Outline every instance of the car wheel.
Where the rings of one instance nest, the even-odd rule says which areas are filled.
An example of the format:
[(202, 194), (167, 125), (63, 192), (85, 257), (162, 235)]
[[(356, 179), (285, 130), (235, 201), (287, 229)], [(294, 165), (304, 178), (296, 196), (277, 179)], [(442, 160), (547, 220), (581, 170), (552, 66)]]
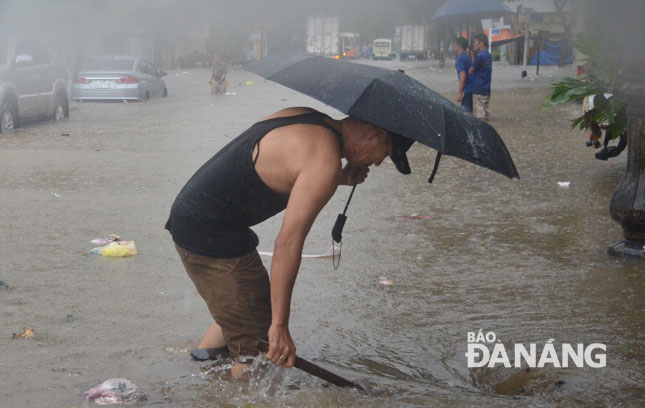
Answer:
[(63, 94), (59, 93), (56, 98), (55, 107), (53, 113), (52, 119), (55, 121), (63, 120), (65, 118), (69, 116), (66, 100)]
[(0, 133), (10, 130), (16, 129), (17, 125), (17, 116), (14, 109), (13, 105), (9, 103), (5, 103), (0, 110)]
[(167, 88), (164, 88), (163, 93), (163, 97), (167, 97), (168, 95)]

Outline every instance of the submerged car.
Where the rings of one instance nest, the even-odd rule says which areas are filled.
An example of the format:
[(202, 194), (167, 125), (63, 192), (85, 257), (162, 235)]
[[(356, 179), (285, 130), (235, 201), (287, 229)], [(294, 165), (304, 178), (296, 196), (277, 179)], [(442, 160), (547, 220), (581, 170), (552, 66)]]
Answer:
[(37, 40), (27, 37), (16, 37), (0, 33), (0, 132), (11, 130), (18, 127), (23, 122), (31, 120), (44, 118), (56, 120), (60, 120), (69, 116), (69, 108), (66, 90), (66, 75), (63, 67), (55, 63), (47, 49)]
[(72, 84), (72, 99), (76, 101), (97, 100), (135, 100), (139, 101), (146, 100), (152, 97), (167, 96), (167, 89), (165, 81), (160, 78), (166, 75), (165, 71), (156, 69), (153, 64), (141, 57), (135, 56), (103, 56), (91, 60), (84, 65), (75, 77)]

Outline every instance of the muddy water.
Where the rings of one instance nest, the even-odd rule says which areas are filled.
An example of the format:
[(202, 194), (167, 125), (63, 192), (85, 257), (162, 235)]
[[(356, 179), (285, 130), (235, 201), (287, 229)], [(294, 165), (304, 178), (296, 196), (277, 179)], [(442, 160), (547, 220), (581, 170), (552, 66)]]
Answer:
[[(447, 156), (443, 159), (433, 186), (426, 183), (435, 153), (416, 145), (409, 154), (413, 175), (400, 176), (391, 163), (384, 163), (358, 188), (348, 213), (341, 267), (334, 271), (329, 260), (304, 259), (294, 293), (291, 330), (300, 355), (364, 385), (368, 393), (336, 389), (294, 370), (284, 371), (258, 362), (248, 384), (228, 380), (225, 365), (197, 364), (187, 356), (211, 321), (207, 311), (182, 268), (163, 225), (172, 200), (187, 178), (211, 155), (258, 118), (286, 106), (312, 106), (339, 118), (339, 113), (308, 98), (244, 72), (231, 70), (229, 96), (209, 96), (207, 70), (172, 71), (167, 79), (170, 97), (139, 104), (103, 103), (73, 104), (70, 121), (32, 125), (0, 137), (0, 278), (9, 288), (0, 285), (0, 406), (53, 407), (90, 406), (81, 393), (111, 377), (125, 377), (140, 385), (149, 395), (146, 405), (174, 407), (209, 406), (468, 406), (637, 405), (644, 400), (644, 284), (642, 263), (611, 259), (604, 253), (608, 244), (620, 238), (620, 228), (608, 216), (608, 200), (622, 173), (625, 155), (606, 163), (595, 160), (581, 133), (568, 130), (567, 121), (577, 113), (578, 104), (546, 111), (537, 107), (547, 92), (547, 84), (563, 72), (543, 69), (543, 77), (520, 82), (517, 68), (497, 67), (491, 119), (508, 146), (522, 179), (514, 181)], [(558, 349), (562, 343), (606, 343), (607, 366), (603, 368), (466, 368), (467, 332), (492, 330), (510, 353), (514, 343), (536, 343), (539, 350), (551, 338)], [(304, 251), (321, 254), (330, 246), (330, 229), (350, 190), (342, 187), (315, 223)], [(112, 233), (135, 241), (141, 254), (129, 259), (107, 259), (86, 255), (91, 239)], [(453, 99), (456, 82), (452, 70), (438, 70), (416, 63), (403, 66), (407, 72)], [(257, 228), (261, 250), (270, 251), (281, 220), (279, 216)], [(26, 325), (36, 331), (35, 339), (11, 340)], [(414, 213), (428, 216), (427, 220), (401, 220), (396, 217)], [(393, 286), (378, 285), (382, 275), (394, 281)], [(557, 181), (571, 181), (570, 188), (559, 188)]]

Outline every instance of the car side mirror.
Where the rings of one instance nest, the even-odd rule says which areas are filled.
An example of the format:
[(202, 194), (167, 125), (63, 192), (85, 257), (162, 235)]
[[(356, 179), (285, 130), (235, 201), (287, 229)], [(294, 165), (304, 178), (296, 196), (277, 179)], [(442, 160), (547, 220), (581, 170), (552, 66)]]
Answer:
[(33, 57), (29, 55), (17, 55), (15, 59), (15, 63), (16, 67), (22, 67), (32, 65), (34, 62)]
[(166, 71), (162, 70), (159, 70), (159, 77), (163, 77), (167, 75)]

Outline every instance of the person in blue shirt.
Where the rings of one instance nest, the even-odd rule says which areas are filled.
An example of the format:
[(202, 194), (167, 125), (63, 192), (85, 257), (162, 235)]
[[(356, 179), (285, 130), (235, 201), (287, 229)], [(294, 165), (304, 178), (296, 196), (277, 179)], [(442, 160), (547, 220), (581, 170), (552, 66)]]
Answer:
[(473, 48), (476, 53), (474, 57), (472, 66), (470, 67), (469, 72), (472, 76), (472, 82), (471, 82), (473, 98), (473, 115), (478, 118), (484, 120), (489, 120), (489, 107), (492, 73), (492, 59), (491, 55), (488, 51), (488, 37), (481, 32), (473, 37)]
[(472, 59), (467, 55), (468, 42), (465, 38), (460, 37), (455, 40), (454, 48), (456, 55), (456, 59), (455, 66), (459, 83), (457, 102), (461, 104), (462, 109), (468, 112), (473, 112), (473, 103), (471, 85), (472, 77), (469, 73), (472, 63)]

